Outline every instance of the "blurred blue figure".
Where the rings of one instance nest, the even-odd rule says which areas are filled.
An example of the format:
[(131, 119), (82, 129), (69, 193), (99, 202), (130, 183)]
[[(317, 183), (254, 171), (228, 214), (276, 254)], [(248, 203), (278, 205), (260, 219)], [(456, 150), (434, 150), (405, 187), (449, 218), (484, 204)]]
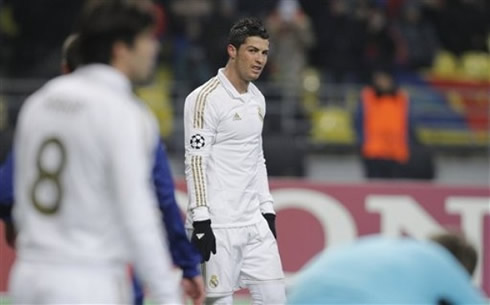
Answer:
[(442, 304), (485, 304), (482, 294), (472, 284), (468, 274), (457, 260), (444, 248), (432, 242), (407, 239), (391, 239), (383, 237), (375, 236), (362, 239), (352, 244), (325, 251), (321, 254), (301, 272), (289, 296), (289, 304)]
[[(153, 168), (152, 177), (158, 201), (159, 208), (162, 213), (162, 219), (167, 233), (167, 237), (169, 248), (173, 263), (179, 267), (183, 272), (184, 284), (184, 291), (189, 286), (197, 286), (201, 285), (200, 268), (201, 256), (197, 249), (192, 245), (187, 237), (183, 222), (181, 213), (176, 201), (174, 191), (174, 185), (164, 145), (160, 140), (155, 153), (155, 163)], [(144, 297), (142, 286), (135, 277), (133, 277), (134, 297), (134, 305), (142, 305)]]
[(10, 213), (11, 207), (13, 203), (13, 178), (12, 180), (13, 172), (13, 156), (12, 151), (10, 151), (4, 163), (0, 167), (0, 219), (4, 220), (10, 218)]
[(8, 154), (6, 159), (3, 164), (0, 165), (0, 220), (3, 220), (5, 225), (4, 228), (4, 233), (5, 239), (10, 246), (13, 247), (15, 239), (15, 231), (13, 225), (11, 216), (13, 203), (13, 154), (11, 150)]

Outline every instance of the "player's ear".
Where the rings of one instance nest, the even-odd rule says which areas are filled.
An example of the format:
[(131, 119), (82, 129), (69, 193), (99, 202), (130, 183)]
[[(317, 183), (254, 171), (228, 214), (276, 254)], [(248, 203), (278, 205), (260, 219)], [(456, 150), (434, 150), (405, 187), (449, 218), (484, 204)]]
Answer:
[(231, 44), (228, 44), (227, 49), (228, 54), (230, 59), (233, 60), (236, 58), (237, 54), (237, 50), (235, 46)]
[(66, 64), (66, 60), (62, 60), (61, 65), (61, 73), (64, 74), (68, 74), (72, 72), (69, 68), (67, 62)]
[(112, 51), (112, 61), (125, 61), (127, 57), (129, 52), (129, 48), (127, 44), (125, 42), (121, 41), (117, 41), (113, 44)]

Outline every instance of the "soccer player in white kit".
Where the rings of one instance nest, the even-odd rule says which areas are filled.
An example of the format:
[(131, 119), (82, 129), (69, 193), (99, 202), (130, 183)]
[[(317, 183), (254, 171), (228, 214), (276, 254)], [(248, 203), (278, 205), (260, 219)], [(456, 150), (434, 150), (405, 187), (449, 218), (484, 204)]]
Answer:
[(173, 272), (159, 217), (156, 201), (150, 178), (158, 136), (155, 120), (133, 94), (130, 81), (142, 81), (150, 75), (158, 47), (152, 32), (154, 21), (149, 2), (141, 1), (103, 0), (85, 10), (81, 20), (79, 32), (79, 48), (83, 66), (71, 74), (59, 77), (49, 82), (27, 99), (20, 113), (15, 138), (15, 204), (13, 213), (18, 234), (16, 243), (17, 257), (9, 281), (9, 293), (13, 304), (127, 304), (132, 302), (132, 289), (127, 270), (128, 264), (132, 264), (149, 289), (151, 299), (157, 304), (181, 304), (178, 281)]
[(260, 20), (253, 18), (244, 18), (233, 25), (230, 31), (227, 49), (229, 59), (225, 68), (219, 70), (217, 75), (195, 90), (186, 98), (184, 114), (185, 134), (185, 169), (189, 198), (187, 226), (192, 229), (191, 240), (201, 252), (204, 259), (203, 272), (206, 288), (206, 304), (232, 304), (232, 293), (240, 287), (248, 287), (254, 304), (285, 304), (284, 276), (275, 235), (275, 213), (273, 207), (273, 199), (269, 191), (268, 180), (262, 146), (262, 129), (266, 109), (264, 96), (252, 82), (259, 77), (266, 63), (269, 49), (268, 35)]

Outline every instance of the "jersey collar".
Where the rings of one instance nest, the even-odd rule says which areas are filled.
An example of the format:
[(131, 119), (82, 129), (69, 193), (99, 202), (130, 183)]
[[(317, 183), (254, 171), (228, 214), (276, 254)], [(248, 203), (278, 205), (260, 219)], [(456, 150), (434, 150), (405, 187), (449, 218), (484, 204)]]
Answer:
[(220, 82), (226, 90), (233, 98), (242, 100), (242, 101), (246, 103), (247, 102), (252, 98), (251, 89), (251, 85), (250, 83), (246, 93), (240, 94), (228, 79), (224, 73), (224, 68), (220, 68), (218, 72), (217, 76)]
[(90, 65), (83, 66), (77, 69), (75, 73), (79, 74), (83, 74), (87, 75), (90, 79), (94, 79), (95, 81), (105, 83), (117, 90), (122, 90), (131, 93), (132, 88), (129, 79), (121, 72), (113, 67), (109, 65), (103, 64), (88, 64)]

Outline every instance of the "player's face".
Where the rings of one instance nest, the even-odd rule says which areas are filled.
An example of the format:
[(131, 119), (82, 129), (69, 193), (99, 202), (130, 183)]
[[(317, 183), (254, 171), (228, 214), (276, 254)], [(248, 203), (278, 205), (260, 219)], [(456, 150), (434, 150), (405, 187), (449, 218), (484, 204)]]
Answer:
[(158, 42), (154, 36), (152, 31), (148, 30), (140, 34), (136, 37), (132, 46), (129, 53), (128, 63), (129, 67), (129, 77), (132, 81), (137, 83), (142, 82), (148, 80), (154, 68), (155, 63), (155, 59), (158, 51)]
[(264, 68), (267, 62), (269, 50), (269, 41), (260, 37), (256, 36), (252, 36), (247, 38), (243, 44), (238, 48), (236, 55), (236, 67), (238, 74), (242, 80), (249, 82), (258, 79)]

